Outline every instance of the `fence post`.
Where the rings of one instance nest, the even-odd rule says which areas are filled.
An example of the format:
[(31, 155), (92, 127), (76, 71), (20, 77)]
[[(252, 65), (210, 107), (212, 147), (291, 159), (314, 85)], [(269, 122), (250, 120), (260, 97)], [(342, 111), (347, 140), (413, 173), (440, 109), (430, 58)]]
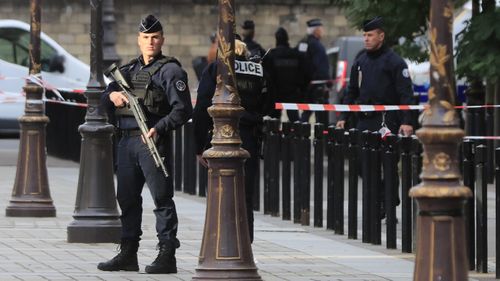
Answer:
[(293, 154), (293, 172), (294, 176), (293, 181), (294, 181), (293, 188), (293, 202), (294, 200), (293, 209), (293, 219), (294, 223), (300, 223), (301, 197), (300, 199), (301, 183), (301, 172), (300, 172), (303, 167), (302, 158), (302, 149), (300, 145), (301, 133), (301, 121), (296, 121), (293, 125), (293, 138), (292, 142)]
[(358, 221), (358, 214), (357, 210), (358, 206), (358, 186), (359, 166), (358, 168), (359, 162), (358, 160), (360, 151), (359, 142), (360, 135), (358, 129), (349, 129), (349, 140), (350, 144), (348, 152), (349, 156), (348, 173), (349, 180), (348, 203), (348, 239), (357, 239)]
[(175, 186), (175, 190), (178, 191), (182, 191), (183, 183), (182, 181), (183, 177), (183, 173), (182, 169), (183, 165), (182, 161), (183, 157), (183, 127), (181, 127), (175, 130), (175, 160), (174, 170)]
[(198, 165), (198, 187), (199, 187), (198, 191), (198, 195), (201, 197), (206, 197), (206, 192), (208, 181), (208, 172), (207, 168), (202, 165), (199, 162)]
[(311, 173), (310, 169), (311, 163), (311, 142), (310, 138), (311, 134), (311, 125), (306, 122), (302, 123), (301, 132), (302, 137), (301, 139), (302, 145), (301, 149), (303, 149), (301, 162), (303, 162), (303, 166), (301, 170), (301, 177), (302, 181), (301, 188), (301, 225), (310, 225), (310, 179)]
[(337, 127), (334, 131), (334, 154), (335, 158), (334, 165), (334, 215), (335, 218), (334, 225), (335, 234), (344, 235), (344, 161), (344, 136), (345, 130)]
[(370, 165), (371, 161), (370, 144), (370, 136), (371, 132), (367, 130), (362, 132), (361, 137), (362, 148), (361, 149), (361, 163), (362, 185), (362, 242), (367, 243), (372, 242), (371, 227), (372, 220), (370, 214), (371, 191), (370, 193), (371, 186), (370, 184), (371, 180)]
[(476, 271), (478, 272), (487, 273), (488, 252), (487, 241), (488, 236), (487, 233), (487, 179), (485, 166), (487, 147), (482, 144), (476, 147), (475, 156), (476, 168), (475, 170), (477, 191), (476, 202), (477, 231), (477, 236), (476, 240), (477, 244), (477, 254)]
[[(272, 124), (270, 119), (265, 119), (264, 124), (263, 131), (264, 129), (265, 140), (263, 144), (264, 146), (264, 166), (263, 173), (264, 173), (263, 177), (264, 181), (263, 190), (263, 209), (264, 214), (270, 214), (269, 206), (270, 206), (269, 202), (270, 198), (270, 173), (271, 151), (270, 147), (271, 141), (271, 128)], [(260, 176), (259, 179), (260, 182)]]
[[(423, 161), (422, 157), (423, 149), (422, 145), (416, 136), (412, 136), (412, 148), (414, 152), (412, 159), (412, 186), (418, 185), (421, 181), (420, 177), (422, 170), (422, 161)], [(416, 240), (417, 227), (417, 223), (416, 223), (418, 207), (416, 200), (412, 198), (412, 225), (413, 231), (412, 242), (412, 248), (415, 252), (417, 239)]]
[(465, 208), (466, 241), (467, 245), (467, 250), (469, 262), (469, 269), (474, 271), (475, 267), (475, 199), (475, 184), (474, 169), (475, 171), (474, 162), (474, 156), (473, 151), (474, 145), (474, 141), (466, 138), (463, 142), (463, 182), (465, 186), (469, 187), (472, 193), (472, 197), (467, 198)]
[(269, 206), (268, 206), (270, 214), (275, 217), (279, 216), (279, 209), (280, 205), (279, 202), (279, 163), (280, 141), (280, 137), (279, 133), (280, 127), (280, 120), (272, 118), (270, 121), (271, 128), (269, 134), (269, 154), (270, 158), (268, 164), (269, 162)]
[(496, 230), (496, 255), (495, 261), (496, 259), (496, 278), (499, 279), (500, 277), (500, 242), (498, 238), (498, 234), (500, 233), (500, 224), (498, 220), (499, 217), (500, 219), (500, 147), (499, 147), (495, 149), (495, 160), (496, 164), (495, 173), (495, 198), (496, 206), (495, 204), (496, 210), (495, 222)]
[(281, 146), (282, 148), (281, 152), (282, 164), (282, 213), (282, 220), (291, 220), (291, 157), (291, 153), (292, 149), (290, 149), (292, 131), (292, 123), (288, 122), (284, 122), (282, 125), (282, 136), (281, 140), (282, 142)]
[(196, 157), (194, 149), (194, 129), (193, 124), (191, 119), (184, 126), (184, 185), (184, 192), (192, 195), (196, 195)]
[(323, 167), (324, 159), (325, 141), (325, 137), (324, 133), (325, 127), (322, 123), (316, 123), (314, 129), (314, 170), (314, 227), (323, 227), (323, 187), (324, 165)]
[(335, 160), (334, 149), (334, 136), (335, 126), (333, 125), (328, 126), (327, 143), (327, 156), (328, 160), (327, 169), (327, 222), (326, 229), (335, 229), (334, 226), (334, 183), (333, 185), (334, 177), (333, 178), (334, 170), (334, 164)]
[(384, 144), (383, 165), (384, 178), (382, 187), (384, 190), (385, 198), (381, 199), (385, 200), (386, 222), (386, 247), (389, 249), (396, 249), (396, 237), (397, 239), (396, 230), (397, 221), (396, 214), (396, 199), (398, 195), (398, 165), (397, 142), (397, 136), (391, 134), (386, 137)]
[(411, 161), (411, 149), (412, 141), (411, 137), (406, 136), (401, 138), (401, 144), (400, 142), (401, 152), (401, 158), (402, 174), (401, 178), (402, 186), (402, 193), (401, 197), (402, 205), (402, 252), (407, 253), (412, 253), (412, 202), (409, 196), (409, 191), (412, 186)]
[(375, 245), (380, 245), (381, 243), (381, 184), (381, 160), (380, 154), (381, 136), (379, 132), (372, 132), (369, 137), (370, 145), (370, 175), (371, 173), (369, 187), (370, 185), (370, 192), (371, 202), (370, 206), (371, 222), (371, 234), (372, 238), (371, 243)]

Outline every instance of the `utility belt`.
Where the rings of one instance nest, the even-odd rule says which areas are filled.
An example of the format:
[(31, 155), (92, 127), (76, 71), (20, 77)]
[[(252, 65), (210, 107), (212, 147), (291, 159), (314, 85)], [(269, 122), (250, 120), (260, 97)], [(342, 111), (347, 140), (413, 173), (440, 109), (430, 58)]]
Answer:
[(370, 112), (356, 112), (356, 116), (360, 119), (367, 119), (371, 118), (382, 117), (383, 112), (378, 112), (372, 111)]
[(140, 129), (138, 128), (134, 128), (136, 129), (119, 129), (119, 132), (122, 137), (129, 137), (138, 136), (142, 135), (142, 133)]

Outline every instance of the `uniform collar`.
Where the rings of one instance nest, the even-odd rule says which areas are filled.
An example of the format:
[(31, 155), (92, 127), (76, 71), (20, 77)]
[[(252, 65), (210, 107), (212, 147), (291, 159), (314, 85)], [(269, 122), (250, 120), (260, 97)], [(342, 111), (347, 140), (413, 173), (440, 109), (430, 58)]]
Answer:
[(378, 57), (387, 51), (388, 49), (387, 45), (384, 43), (379, 49), (372, 51), (369, 52), (369, 51), (366, 52), (368, 56), (372, 58), (376, 58)]
[[(157, 61), (157, 60), (162, 58), (163, 56), (161, 51), (160, 53), (159, 53), (153, 58), (148, 65), (150, 65)], [(142, 55), (141, 54), (138, 58), (139, 62), (140, 62), (141, 66), (146, 66)]]

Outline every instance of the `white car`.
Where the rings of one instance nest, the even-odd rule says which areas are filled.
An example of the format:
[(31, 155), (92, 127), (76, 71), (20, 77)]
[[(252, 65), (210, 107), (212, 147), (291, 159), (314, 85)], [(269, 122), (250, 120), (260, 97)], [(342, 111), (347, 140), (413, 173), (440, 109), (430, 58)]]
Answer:
[[(23, 88), (26, 84), (26, 79), (29, 79), (29, 55), (30, 33), (30, 24), (16, 20), (0, 20), (0, 134), (10, 134), (19, 132), (18, 118), (24, 114), (24, 101), (25, 101)], [(49, 88), (78, 90), (85, 89), (89, 79), (90, 73), (90, 67), (70, 54), (62, 47), (43, 32), (41, 34), (41, 63), (42, 67), (41, 78), (45, 86)]]

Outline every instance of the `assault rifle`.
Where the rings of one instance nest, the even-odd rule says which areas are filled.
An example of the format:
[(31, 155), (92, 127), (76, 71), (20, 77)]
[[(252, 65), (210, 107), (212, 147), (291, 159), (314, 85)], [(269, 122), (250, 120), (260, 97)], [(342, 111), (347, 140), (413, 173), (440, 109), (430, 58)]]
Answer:
[(146, 136), (149, 130), (146, 124), (147, 120), (141, 107), (138, 101), (138, 98), (132, 94), (131, 88), (129, 84), (128, 84), (120, 70), (114, 62), (110, 67), (104, 71), (104, 74), (110, 79), (118, 84), (126, 95), (129, 102), (128, 101), (127, 105), (133, 113), (136, 120), (140, 129), (148, 149), (154, 161), (156, 167), (161, 169), (165, 176), (168, 177), (169, 175), (165, 167), (161, 157), (154, 142), (151, 138), (147, 138)]

